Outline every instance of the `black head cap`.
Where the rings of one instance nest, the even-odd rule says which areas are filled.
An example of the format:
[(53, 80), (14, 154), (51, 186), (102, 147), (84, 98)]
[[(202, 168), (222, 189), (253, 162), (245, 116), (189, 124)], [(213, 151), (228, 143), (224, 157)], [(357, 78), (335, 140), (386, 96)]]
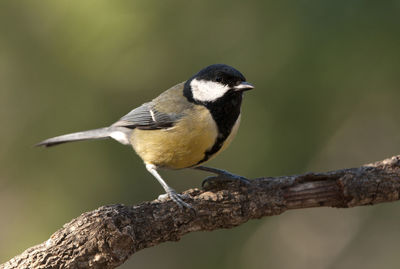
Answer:
[(218, 82), (232, 87), (242, 82), (246, 81), (245, 77), (239, 71), (232, 67), (225, 64), (214, 64), (204, 68), (192, 77), (192, 79), (204, 80)]

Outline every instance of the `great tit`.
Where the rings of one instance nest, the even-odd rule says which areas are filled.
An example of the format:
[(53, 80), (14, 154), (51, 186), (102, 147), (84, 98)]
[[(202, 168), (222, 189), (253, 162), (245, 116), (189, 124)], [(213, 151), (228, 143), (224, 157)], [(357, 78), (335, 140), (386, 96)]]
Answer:
[(224, 64), (213, 64), (202, 69), (188, 80), (178, 84), (165, 91), (151, 101), (143, 104), (131, 111), (109, 127), (68, 134), (48, 139), (36, 145), (48, 147), (68, 142), (93, 139), (112, 138), (125, 145), (132, 145), (137, 154), (142, 158), (148, 171), (158, 180), (170, 198), (180, 206), (190, 207), (162, 178), (157, 170), (161, 168), (178, 169), (193, 168), (214, 173), (232, 178), (241, 178), (222, 170), (201, 166), (199, 165), (214, 157), (228, 146), (236, 134), (239, 127), (243, 92), (254, 88), (239, 71), (232, 67)]

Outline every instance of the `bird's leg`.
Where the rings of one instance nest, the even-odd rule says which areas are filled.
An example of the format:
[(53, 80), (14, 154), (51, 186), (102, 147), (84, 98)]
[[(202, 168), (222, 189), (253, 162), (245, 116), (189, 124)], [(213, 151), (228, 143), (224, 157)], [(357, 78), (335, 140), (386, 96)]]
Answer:
[(193, 167), (193, 169), (209, 172), (216, 174), (217, 176), (208, 177), (202, 181), (202, 186), (203, 188), (206, 184), (210, 184), (212, 185), (216, 183), (221, 182), (238, 181), (247, 185), (248, 183), (249, 185), (250, 181), (244, 177), (237, 175), (231, 173), (220, 169), (202, 166), (196, 166), (198, 167)]
[(152, 164), (146, 164), (146, 168), (158, 181), (161, 184), (165, 191), (168, 196), (181, 208), (185, 207), (190, 209), (194, 209), (190, 205), (183, 201), (180, 194), (176, 193), (176, 191), (167, 185), (167, 184), (162, 178), (159, 174), (156, 169), (156, 166)]

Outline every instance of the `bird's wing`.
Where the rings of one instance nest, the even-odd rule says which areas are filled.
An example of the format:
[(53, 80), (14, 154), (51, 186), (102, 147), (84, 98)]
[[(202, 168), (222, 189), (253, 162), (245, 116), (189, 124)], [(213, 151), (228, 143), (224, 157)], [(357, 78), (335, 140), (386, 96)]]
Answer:
[(113, 126), (118, 126), (130, 128), (135, 128), (148, 130), (168, 128), (171, 127), (180, 119), (190, 106), (183, 95), (184, 81), (172, 87), (161, 94), (152, 101), (144, 104), (139, 107), (134, 109), (120, 119), (120, 120), (113, 124)]
[(113, 126), (118, 126), (122, 127), (143, 129), (147, 130), (160, 129), (172, 127), (175, 122), (179, 119), (178, 115), (173, 113), (163, 113), (159, 111), (153, 107), (151, 102), (149, 103), (145, 103), (139, 107), (134, 109), (120, 119), (120, 120), (113, 124)]

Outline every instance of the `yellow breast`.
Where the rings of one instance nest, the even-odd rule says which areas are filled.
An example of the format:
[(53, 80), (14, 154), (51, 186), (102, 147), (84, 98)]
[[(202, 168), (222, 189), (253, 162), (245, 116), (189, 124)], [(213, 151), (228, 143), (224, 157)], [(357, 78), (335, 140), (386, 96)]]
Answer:
[(145, 163), (150, 163), (160, 167), (175, 169), (187, 168), (195, 165), (204, 158), (206, 151), (214, 145), (218, 134), (217, 126), (210, 113), (204, 106), (194, 106), (185, 112), (186, 116), (181, 119), (171, 128), (155, 130), (144, 130), (134, 129), (130, 138), (131, 143), (138, 155), (142, 158)]

